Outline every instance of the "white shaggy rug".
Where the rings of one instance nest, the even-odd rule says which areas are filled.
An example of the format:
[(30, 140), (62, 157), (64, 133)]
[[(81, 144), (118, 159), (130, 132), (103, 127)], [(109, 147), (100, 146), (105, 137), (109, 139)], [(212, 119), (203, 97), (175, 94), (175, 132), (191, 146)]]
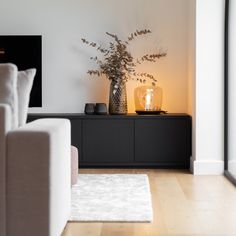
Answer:
[(152, 210), (151, 197), (149, 185), (148, 176), (144, 174), (79, 174), (77, 184), (72, 187), (72, 208), (71, 221), (87, 221), (118, 222), (152, 222)]

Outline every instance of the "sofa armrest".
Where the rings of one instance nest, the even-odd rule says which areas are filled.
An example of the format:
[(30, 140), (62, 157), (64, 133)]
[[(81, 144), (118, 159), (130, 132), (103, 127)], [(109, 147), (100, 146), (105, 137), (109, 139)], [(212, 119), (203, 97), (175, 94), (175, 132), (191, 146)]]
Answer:
[(5, 236), (6, 234), (5, 229), (6, 219), (6, 136), (7, 132), (11, 129), (11, 113), (10, 106), (6, 104), (0, 104), (0, 235), (1, 235)]
[(71, 191), (70, 174), (71, 169), (70, 164), (71, 159), (70, 154), (70, 147), (71, 143), (70, 136), (70, 121), (65, 119), (39, 119), (8, 133), (7, 138), (7, 150), (8, 154), (7, 159), (7, 235), (9, 236), (21, 235), (28, 236), (59, 236), (63, 229), (70, 215), (70, 195)]

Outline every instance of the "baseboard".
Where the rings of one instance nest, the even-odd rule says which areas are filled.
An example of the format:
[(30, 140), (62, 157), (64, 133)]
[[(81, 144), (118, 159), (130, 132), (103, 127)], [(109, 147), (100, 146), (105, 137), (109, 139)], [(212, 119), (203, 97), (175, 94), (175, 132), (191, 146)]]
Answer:
[(235, 175), (236, 171), (236, 161), (234, 160), (229, 160), (228, 163), (228, 170), (230, 173), (234, 173)]
[(194, 159), (192, 155), (190, 158), (190, 168), (189, 169), (192, 174), (194, 173)]
[(233, 174), (228, 171), (225, 171), (224, 173), (228, 180), (229, 179), (231, 182), (232, 183), (236, 186), (236, 176), (235, 175), (231, 175)]
[[(194, 175), (223, 175), (224, 171), (224, 161), (213, 161), (209, 160), (203, 161), (195, 160), (194, 161), (192, 157), (191, 160), (190, 169)], [(191, 169), (192, 166), (192, 171)]]

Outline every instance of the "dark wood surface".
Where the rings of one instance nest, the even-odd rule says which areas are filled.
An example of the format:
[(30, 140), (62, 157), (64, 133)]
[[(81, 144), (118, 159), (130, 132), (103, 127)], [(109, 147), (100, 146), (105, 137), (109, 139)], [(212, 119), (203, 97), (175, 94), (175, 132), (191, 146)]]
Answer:
[(134, 130), (133, 121), (125, 119), (101, 119), (97, 120), (91, 119), (87, 119), (83, 121), (83, 161), (90, 163), (134, 163), (134, 148), (133, 150), (134, 142), (134, 136), (133, 138)]
[(77, 113), (71, 114), (66, 114), (52, 113), (50, 114), (29, 114), (28, 121), (32, 121), (41, 118), (68, 118), (71, 122), (71, 128), (72, 145), (78, 147), (80, 159), (80, 167), (96, 167), (100, 168), (105, 167), (137, 167), (144, 168), (149, 167), (158, 168), (188, 168), (190, 163), (191, 147), (191, 117), (186, 114), (140, 115), (135, 114), (121, 115), (86, 115)]
[(121, 119), (119, 118), (126, 119), (134, 119), (132, 118), (141, 119), (153, 119), (153, 118), (157, 119), (176, 118), (186, 117), (190, 117), (188, 114), (184, 113), (171, 113), (156, 115), (139, 115), (135, 113), (129, 113), (125, 115), (88, 115), (81, 113), (29, 113), (28, 116), (29, 119), (34, 118), (45, 118), (52, 117), (57, 118), (55, 117), (61, 118), (78, 119), (78, 118), (83, 119), (105, 119), (103, 118), (110, 119)]
[(157, 161), (161, 163), (170, 163), (174, 161), (179, 163), (187, 161), (187, 145), (187, 134), (186, 129), (187, 125), (186, 123), (186, 119), (178, 119), (172, 120), (168, 119), (156, 120), (157, 119), (147, 120), (144, 119), (140, 120), (136, 120), (135, 123), (135, 162), (153, 162)]

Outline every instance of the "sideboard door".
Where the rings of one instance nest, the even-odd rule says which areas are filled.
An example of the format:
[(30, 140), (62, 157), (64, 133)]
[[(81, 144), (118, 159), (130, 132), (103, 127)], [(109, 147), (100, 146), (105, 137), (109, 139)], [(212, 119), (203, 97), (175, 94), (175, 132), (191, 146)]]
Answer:
[(134, 160), (134, 129), (133, 120), (125, 119), (84, 119), (83, 122), (83, 162), (92, 164), (101, 163), (119, 164), (122, 165), (122, 163), (132, 163)]
[(190, 140), (190, 122), (189, 118), (167, 118), (165, 119), (151, 119), (147, 120), (145, 119), (135, 120), (135, 162), (148, 163), (157, 163), (161, 166), (169, 166), (173, 165), (178, 166), (185, 166), (189, 164), (190, 152), (189, 146)]

